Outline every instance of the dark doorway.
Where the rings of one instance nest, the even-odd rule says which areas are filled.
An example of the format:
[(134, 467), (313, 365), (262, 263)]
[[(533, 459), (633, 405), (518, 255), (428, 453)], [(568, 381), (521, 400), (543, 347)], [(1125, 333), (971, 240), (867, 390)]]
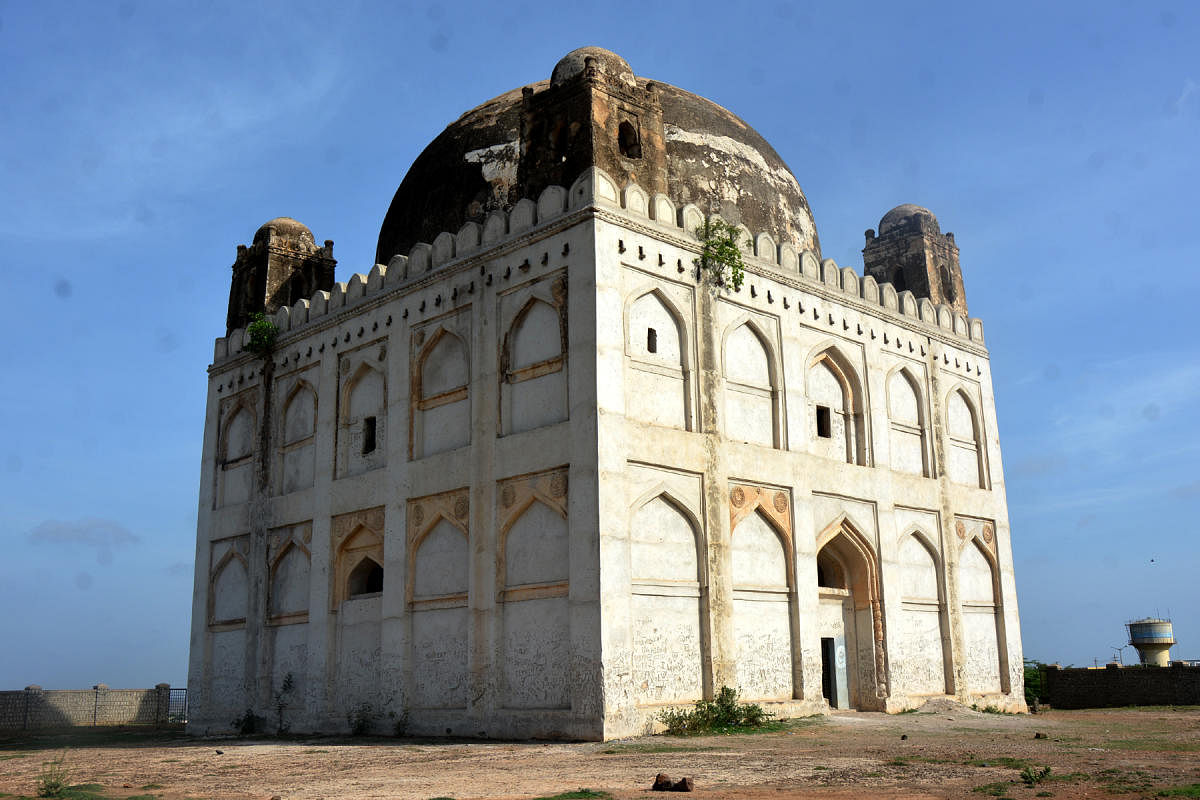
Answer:
[(835, 706), (834, 686), (835, 652), (835, 638), (821, 638), (822, 693), (824, 698)]

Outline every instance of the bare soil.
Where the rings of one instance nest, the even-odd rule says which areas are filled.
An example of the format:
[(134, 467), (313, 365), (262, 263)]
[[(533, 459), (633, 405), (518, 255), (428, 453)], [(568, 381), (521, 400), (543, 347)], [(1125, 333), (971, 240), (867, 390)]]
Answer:
[[(45, 763), (65, 751), (72, 782), (94, 784), (102, 797), (207, 798), (423, 798), (537, 798), (583, 789), (614, 800), (671, 796), (648, 791), (657, 773), (694, 778), (696, 798), (1036, 798), (1156, 797), (1160, 791), (1200, 784), (1200, 707), (1169, 707), (1049, 712), (1034, 716), (1011, 716), (977, 712), (944, 702), (920, 712), (897, 715), (852, 712), (788, 722), (769, 733), (682, 738), (655, 736), (600, 743), (453, 741), (360, 738), (194, 739), (177, 732), (92, 729), (0, 739), (0, 796), (33, 795)], [(1047, 766), (1050, 774), (1033, 784), (1022, 780), (1022, 768), (1035, 778)]]

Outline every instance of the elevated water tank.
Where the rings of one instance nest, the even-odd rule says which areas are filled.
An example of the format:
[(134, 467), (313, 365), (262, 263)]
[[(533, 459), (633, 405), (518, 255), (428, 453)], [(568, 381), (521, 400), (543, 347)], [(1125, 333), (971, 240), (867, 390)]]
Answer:
[(1126, 624), (1129, 636), (1129, 643), (1137, 649), (1142, 665), (1168, 666), (1170, 661), (1169, 654), (1170, 647), (1175, 644), (1171, 620), (1155, 618), (1144, 618)]

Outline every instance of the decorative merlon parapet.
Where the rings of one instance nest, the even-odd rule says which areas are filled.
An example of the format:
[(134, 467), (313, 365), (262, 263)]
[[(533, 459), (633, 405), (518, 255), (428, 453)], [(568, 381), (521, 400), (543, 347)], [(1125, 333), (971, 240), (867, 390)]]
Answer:
[[(661, 192), (652, 196), (634, 182), (619, 190), (612, 178), (599, 168), (590, 167), (568, 189), (549, 185), (535, 201), (526, 197), (517, 202), (510, 211), (493, 210), (481, 224), (468, 221), (456, 233), (442, 232), (430, 243), (415, 243), (407, 256), (395, 255), (387, 265), (375, 264), (367, 275), (353, 274), (345, 283), (335, 283), (331, 291), (318, 291), (310, 298), (279, 309), (271, 318), (282, 334), (294, 331), (318, 319), (439, 270), (451, 264), (523, 236), (537, 226), (551, 223), (568, 213), (592, 206), (613, 208), (646, 220), (678, 237), (696, 239), (696, 231), (709, 219), (721, 219), (719, 215), (706, 215), (694, 204), (677, 205)], [(861, 276), (851, 267), (839, 267), (833, 259), (818, 260), (812, 251), (798, 249), (794, 242), (777, 242), (769, 232), (752, 233), (744, 226), (737, 226), (742, 233), (740, 245), (748, 264), (777, 268), (782, 274), (823, 285), (826, 289), (848, 295), (891, 312), (980, 345), (984, 343), (983, 321), (958, 314), (945, 304), (935, 306), (926, 298), (917, 299), (910, 291), (897, 292), (891, 283), (878, 284), (871, 276)], [(237, 328), (215, 342), (214, 363), (241, 354), (249, 342), (245, 329)]]

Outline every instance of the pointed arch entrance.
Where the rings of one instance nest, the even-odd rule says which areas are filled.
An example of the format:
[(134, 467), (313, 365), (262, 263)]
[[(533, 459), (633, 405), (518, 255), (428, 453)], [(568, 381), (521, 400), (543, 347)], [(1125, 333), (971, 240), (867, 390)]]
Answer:
[(877, 554), (869, 540), (844, 515), (825, 529), (817, 538), (817, 570), (819, 603), (818, 632), (821, 642), (822, 668), (822, 692), (832, 707), (843, 709), (882, 710), (887, 693), (881, 597)]

